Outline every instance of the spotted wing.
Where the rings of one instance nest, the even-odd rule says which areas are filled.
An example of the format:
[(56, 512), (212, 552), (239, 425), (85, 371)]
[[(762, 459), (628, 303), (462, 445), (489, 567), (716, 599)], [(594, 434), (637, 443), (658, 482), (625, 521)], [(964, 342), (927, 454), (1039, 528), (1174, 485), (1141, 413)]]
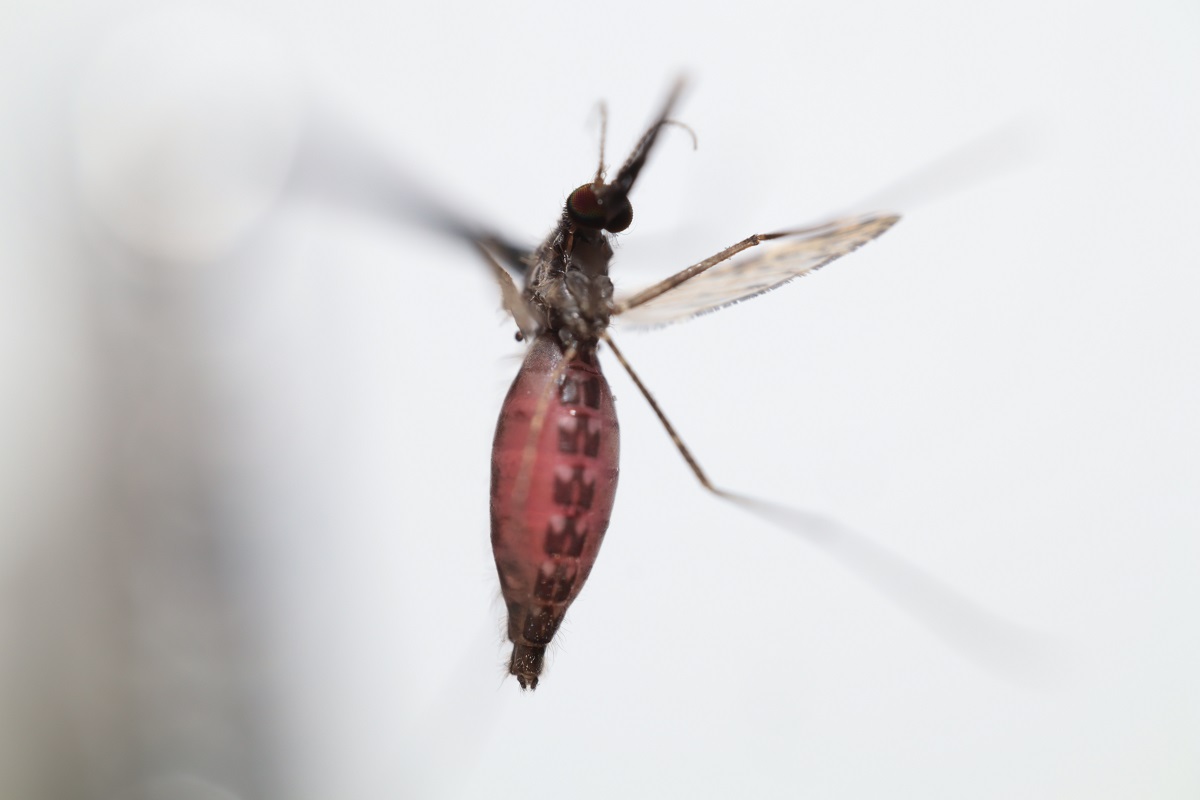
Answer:
[(816, 270), (881, 235), (899, 220), (899, 216), (888, 214), (871, 214), (828, 223), (768, 237), (787, 240), (771, 245), (762, 252), (720, 263), (687, 278), (688, 269), (645, 290), (617, 299), (615, 312), (623, 322), (641, 326), (664, 325), (716, 310), (759, 295)]

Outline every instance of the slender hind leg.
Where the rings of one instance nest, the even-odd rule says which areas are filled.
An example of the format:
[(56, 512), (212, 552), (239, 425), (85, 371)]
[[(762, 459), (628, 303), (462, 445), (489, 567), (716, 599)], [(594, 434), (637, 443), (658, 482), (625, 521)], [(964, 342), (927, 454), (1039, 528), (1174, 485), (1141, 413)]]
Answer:
[(791, 533), (800, 535), (836, 558), (961, 653), (1011, 679), (1023, 682), (1042, 680), (1053, 665), (1046, 638), (999, 617), (928, 572), (860, 534), (826, 517), (725, 490), (712, 484), (652, 395), (606, 332), (601, 337), (638, 387), (702, 486), (710, 492)]
[(731, 493), (712, 484), (698, 463), (643, 382), (617, 347), (606, 331), (601, 336), (649, 404), (685, 460), (703, 487), (710, 492), (727, 499), (739, 499), (738, 495)]

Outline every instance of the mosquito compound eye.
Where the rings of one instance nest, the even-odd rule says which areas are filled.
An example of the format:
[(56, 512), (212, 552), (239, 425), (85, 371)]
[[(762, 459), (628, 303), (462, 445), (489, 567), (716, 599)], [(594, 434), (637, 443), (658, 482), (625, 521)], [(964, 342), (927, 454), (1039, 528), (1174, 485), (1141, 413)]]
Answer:
[(567, 202), (567, 208), (571, 217), (577, 224), (596, 229), (604, 229), (614, 233), (622, 231), (630, 226), (632, 219), (632, 209), (627, 199), (623, 197), (604, 197), (602, 190), (599, 194), (594, 184), (585, 184), (572, 192)]
[(614, 203), (614, 207), (608, 209), (609, 214), (608, 219), (604, 227), (609, 231), (615, 233), (623, 231), (629, 227), (632, 221), (633, 215), (632, 208), (628, 200), (621, 197), (619, 201)]
[(588, 227), (598, 229), (604, 227), (606, 217), (604, 208), (600, 203), (592, 184), (585, 184), (572, 192), (567, 202), (567, 208), (570, 215), (575, 222)]

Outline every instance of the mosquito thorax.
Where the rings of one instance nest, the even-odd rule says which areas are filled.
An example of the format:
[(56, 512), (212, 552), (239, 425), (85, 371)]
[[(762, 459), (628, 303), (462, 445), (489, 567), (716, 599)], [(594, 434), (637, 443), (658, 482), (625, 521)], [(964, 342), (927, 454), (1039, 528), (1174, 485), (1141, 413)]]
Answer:
[(549, 327), (556, 332), (566, 346), (587, 347), (594, 344), (609, 324), (613, 299), (613, 283), (606, 274), (594, 274), (582, 269), (568, 271), (548, 285), (546, 298), (551, 309)]
[(615, 191), (611, 185), (590, 183), (579, 187), (572, 192), (566, 203), (566, 211), (571, 220), (579, 225), (594, 229), (617, 233), (626, 230), (632, 222), (633, 211), (627, 197)]

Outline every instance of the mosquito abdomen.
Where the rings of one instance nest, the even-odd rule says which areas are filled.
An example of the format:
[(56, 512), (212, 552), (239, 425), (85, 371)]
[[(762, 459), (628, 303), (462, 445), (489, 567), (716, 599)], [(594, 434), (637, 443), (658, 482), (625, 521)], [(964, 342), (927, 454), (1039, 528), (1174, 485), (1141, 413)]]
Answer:
[(612, 396), (592, 348), (578, 353), (568, 362), (556, 337), (543, 334), (534, 341), (502, 407), (493, 448), (491, 500), (492, 544), (503, 594), (508, 610), (508, 636), (514, 646), (509, 669), (524, 688), (535, 689), (542, 669), (545, 650), (592, 569), (612, 511), (618, 475), (619, 434)]

